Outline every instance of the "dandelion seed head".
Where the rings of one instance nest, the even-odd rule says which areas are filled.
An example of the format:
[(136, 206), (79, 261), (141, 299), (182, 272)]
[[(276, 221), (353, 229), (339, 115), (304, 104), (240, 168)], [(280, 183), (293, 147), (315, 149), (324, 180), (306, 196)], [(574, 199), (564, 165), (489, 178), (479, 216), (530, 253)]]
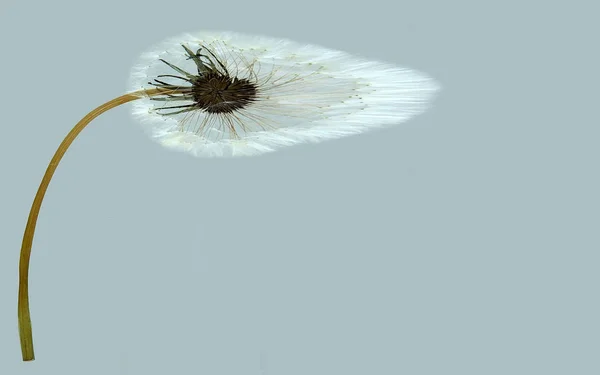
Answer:
[(133, 113), (153, 139), (166, 147), (201, 157), (231, 157), (263, 154), (296, 144), (338, 138), (400, 123), (426, 110), (440, 86), (432, 79), (417, 71), (354, 56), (347, 53), (313, 45), (306, 45), (287, 40), (229, 32), (204, 31), (194, 34), (188, 34), (167, 40), (142, 55), (131, 73), (130, 87), (132, 91), (157, 87), (180, 90), (177, 94), (148, 97), (134, 102)]

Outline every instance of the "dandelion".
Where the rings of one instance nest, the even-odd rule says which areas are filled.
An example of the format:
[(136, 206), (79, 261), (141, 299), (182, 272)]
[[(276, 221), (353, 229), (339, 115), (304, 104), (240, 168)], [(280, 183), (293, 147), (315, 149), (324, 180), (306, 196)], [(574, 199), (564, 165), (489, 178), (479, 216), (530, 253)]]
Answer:
[(361, 59), (343, 52), (312, 45), (303, 45), (292, 41), (244, 35), (230, 32), (206, 32), (193, 35), (185, 35), (165, 42), (142, 56), (132, 73), (131, 86), (133, 90), (143, 89), (149, 85), (159, 88), (183, 90), (178, 94), (157, 96), (134, 103), (134, 113), (153, 139), (167, 147), (202, 157), (242, 156), (270, 152), (282, 147), (305, 142), (315, 142), (363, 132), (370, 129), (399, 123), (423, 111), (438, 87), (435, 81), (420, 73), (388, 64)]
[(57, 166), (68, 148), (80, 132), (95, 118), (104, 112), (127, 102), (133, 102), (133, 113), (153, 140), (170, 149), (185, 152), (197, 157), (233, 157), (263, 154), (291, 145), (338, 138), (398, 124), (426, 110), (439, 88), (438, 84), (423, 73), (381, 62), (366, 60), (341, 51), (279, 39), (228, 32), (202, 32), (192, 35), (184, 35), (164, 42), (143, 55), (131, 72), (130, 91), (96, 108), (83, 118), (68, 134), (58, 148), (46, 171), (32, 205), (23, 238), (20, 258), (18, 314), (23, 361), (34, 360), (34, 354), (28, 295), (28, 269), (36, 222), (44, 195)]

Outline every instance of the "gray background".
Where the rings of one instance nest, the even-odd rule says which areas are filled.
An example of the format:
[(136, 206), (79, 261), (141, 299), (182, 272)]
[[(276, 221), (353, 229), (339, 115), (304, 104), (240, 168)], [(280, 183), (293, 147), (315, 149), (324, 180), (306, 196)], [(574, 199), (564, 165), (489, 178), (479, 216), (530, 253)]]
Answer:
[[(280, 1), (121, 1), (6, 1), (0, 9), (1, 97), (0, 374), (145, 374), (345, 375), (360, 374), (600, 374), (598, 275), (599, 254), (598, 103), (597, 8), (573, 0), (568, 7), (540, 1), (306, 1), (285, 3)], [(148, 46), (179, 33), (204, 29), (222, 29), (290, 38), (416, 68), (435, 76), (445, 88), (430, 112), (398, 127), (322, 144), (295, 147), (260, 157), (232, 160), (199, 159), (166, 150), (147, 139), (124, 105), (100, 117), (79, 137), (59, 167), (41, 211), (31, 264), (31, 303), (37, 361), (21, 363), (16, 317), (18, 253), (28, 210), (46, 165), (64, 135), (88, 110), (124, 92), (131, 64)]]

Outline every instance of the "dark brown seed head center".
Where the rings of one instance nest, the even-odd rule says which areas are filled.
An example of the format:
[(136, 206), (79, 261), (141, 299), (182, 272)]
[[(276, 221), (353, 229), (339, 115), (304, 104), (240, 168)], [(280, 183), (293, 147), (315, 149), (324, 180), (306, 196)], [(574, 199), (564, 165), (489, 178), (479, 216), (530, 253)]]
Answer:
[(246, 107), (257, 99), (257, 86), (248, 80), (238, 78), (215, 72), (210, 72), (200, 76), (192, 83), (192, 94), (198, 108), (204, 109), (207, 113), (230, 113)]

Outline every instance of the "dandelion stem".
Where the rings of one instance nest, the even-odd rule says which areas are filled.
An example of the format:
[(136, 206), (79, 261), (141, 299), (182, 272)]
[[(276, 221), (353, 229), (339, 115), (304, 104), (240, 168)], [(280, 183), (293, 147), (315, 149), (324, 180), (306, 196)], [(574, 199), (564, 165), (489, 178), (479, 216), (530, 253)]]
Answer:
[(64, 139), (57, 149), (46, 170), (32, 204), (24, 233), (20, 256), (19, 271), (18, 317), (21, 346), (23, 361), (34, 361), (34, 354), (32, 330), (29, 306), (28, 287), (28, 276), (31, 251), (36, 224), (42, 202), (48, 186), (59, 163), (69, 147), (82, 130), (94, 119), (106, 111), (131, 101), (151, 96), (165, 95), (169, 93), (178, 93), (178, 90), (167, 90), (163, 88), (158, 88), (147, 90), (142, 90), (122, 95), (109, 101), (93, 110), (77, 123)]

